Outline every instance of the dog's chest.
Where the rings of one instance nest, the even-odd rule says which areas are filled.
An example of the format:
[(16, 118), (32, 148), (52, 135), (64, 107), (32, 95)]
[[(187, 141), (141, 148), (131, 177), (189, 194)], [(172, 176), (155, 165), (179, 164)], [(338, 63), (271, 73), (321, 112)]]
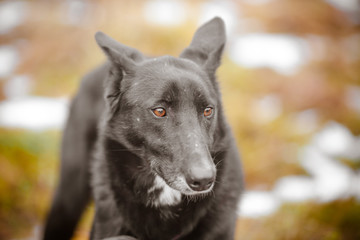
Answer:
[(196, 209), (191, 210), (192, 207), (187, 208), (187, 203), (181, 202), (177, 205), (172, 207), (154, 207), (140, 208), (133, 210), (131, 216), (127, 214), (127, 221), (132, 226), (129, 229), (140, 239), (155, 239), (160, 240), (164, 239), (168, 240), (169, 239), (173, 240), (178, 239), (189, 234), (196, 226), (200, 218), (198, 213)]
[(143, 194), (147, 195), (147, 205), (133, 203), (122, 209), (126, 212), (125, 222), (130, 223), (129, 229), (136, 234), (135, 235), (141, 239), (155, 239), (159, 240), (164, 239), (168, 239), (175, 240), (187, 235), (195, 228), (199, 221), (204, 215), (206, 211), (208, 203), (207, 199), (203, 199), (198, 202), (189, 201), (179, 192), (169, 187), (161, 177), (156, 176), (152, 184)]

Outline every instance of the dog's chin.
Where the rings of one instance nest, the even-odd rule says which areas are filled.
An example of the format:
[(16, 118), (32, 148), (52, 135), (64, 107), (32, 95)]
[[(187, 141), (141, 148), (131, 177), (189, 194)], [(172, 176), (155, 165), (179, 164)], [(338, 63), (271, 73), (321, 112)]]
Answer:
[(154, 185), (148, 190), (148, 194), (154, 192), (154, 190), (160, 190), (159, 194), (155, 200), (153, 200), (152, 205), (157, 206), (170, 206), (179, 204), (182, 200), (182, 196), (186, 197), (190, 201), (196, 201), (205, 197), (212, 193), (213, 188), (214, 186), (214, 182), (209, 189), (202, 191), (195, 191), (190, 188), (187, 183), (184, 177), (180, 174), (174, 178), (174, 176), (163, 176), (159, 174), (155, 173)]
[(178, 180), (182, 178), (177, 177), (176, 180), (171, 182), (159, 175), (155, 174), (154, 184), (148, 189), (148, 193), (150, 197), (147, 204), (151, 205), (155, 207), (168, 206), (174, 206), (182, 202), (183, 196), (187, 198), (188, 201), (196, 201), (205, 197), (212, 191), (213, 185), (208, 189), (204, 191), (194, 191), (189, 187), (185, 181)]

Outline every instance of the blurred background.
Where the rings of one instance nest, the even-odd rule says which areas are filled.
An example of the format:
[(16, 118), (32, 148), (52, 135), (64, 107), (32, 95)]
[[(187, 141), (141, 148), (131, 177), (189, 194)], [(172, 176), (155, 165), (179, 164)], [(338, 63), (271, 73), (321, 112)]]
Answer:
[[(194, 32), (199, 25), (215, 16), (221, 16), (226, 21), (228, 41), (222, 65), (218, 72), (226, 112), (242, 153), (246, 182), (246, 191), (238, 209), (239, 220), (235, 239), (259, 240), (304, 239), (360, 239), (360, 0), (244, 0), (207, 1), (153, 0), (149, 1), (93, 0), (12, 1), (0, 1), (0, 239), (39, 239), (46, 214), (58, 176), (59, 150), (62, 128), (67, 117), (69, 102), (76, 91), (82, 76), (105, 59), (94, 40), (94, 32), (101, 30), (123, 43), (136, 48), (149, 55), (178, 55), (190, 42)], [(91, 205), (85, 214), (74, 239), (87, 239), (93, 211)]]

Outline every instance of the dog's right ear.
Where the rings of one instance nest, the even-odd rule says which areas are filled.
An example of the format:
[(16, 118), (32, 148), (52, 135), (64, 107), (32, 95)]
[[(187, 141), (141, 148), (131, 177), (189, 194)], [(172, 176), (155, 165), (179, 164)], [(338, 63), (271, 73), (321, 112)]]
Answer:
[(211, 20), (200, 27), (195, 33), (191, 43), (189, 47), (188, 47), (181, 53), (180, 57), (189, 59), (201, 66), (207, 71), (210, 76), (214, 75), (216, 70), (220, 64), (222, 54), (226, 40), (225, 27), (223, 20), (218, 17), (216, 17)]
[(113, 39), (102, 32), (97, 32), (95, 35), (96, 42), (101, 48), (107, 56), (111, 62), (117, 66), (127, 74), (129, 74), (135, 70), (136, 66), (136, 62), (143, 61), (144, 57), (139, 51), (133, 48), (124, 45)]

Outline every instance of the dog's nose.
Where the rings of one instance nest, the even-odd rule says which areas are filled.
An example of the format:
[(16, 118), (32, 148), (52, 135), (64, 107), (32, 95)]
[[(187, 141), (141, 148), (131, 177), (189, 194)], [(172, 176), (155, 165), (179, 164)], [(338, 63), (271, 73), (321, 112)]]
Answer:
[(187, 177), (186, 178), (187, 183), (192, 190), (197, 191), (201, 191), (208, 190), (212, 185), (215, 180), (215, 170), (211, 168), (192, 167), (189, 171), (189, 173)]

